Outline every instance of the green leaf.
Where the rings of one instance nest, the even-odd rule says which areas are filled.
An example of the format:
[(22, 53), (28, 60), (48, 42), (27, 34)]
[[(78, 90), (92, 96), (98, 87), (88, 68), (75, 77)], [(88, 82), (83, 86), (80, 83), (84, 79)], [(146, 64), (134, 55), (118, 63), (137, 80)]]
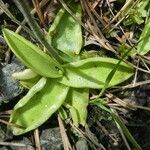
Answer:
[(86, 124), (87, 112), (87, 108), (89, 100), (89, 90), (87, 89), (79, 89), (71, 88), (69, 91), (67, 98), (65, 102), (69, 104), (71, 107), (70, 106), (70, 111), (73, 121), (73, 122), (77, 127), (80, 124), (84, 126)]
[[(48, 36), (47, 37), (48, 41), (52, 44), (53, 47), (58, 49), (68, 54), (79, 54), (83, 43), (82, 42), (82, 35), (81, 26), (68, 12), (64, 9), (60, 9), (54, 21), (49, 30)], [(81, 19), (81, 7), (79, 3), (75, 2), (71, 2), (70, 4), (70, 8), (71, 6), (73, 12), (80, 21)]]
[(58, 111), (61, 118), (64, 120), (68, 119), (68, 114), (66, 110), (62, 107), (60, 107)]
[[(39, 74), (45, 77), (56, 78), (61, 77), (62, 75), (62, 70), (63, 70), (61, 66), (57, 63), (49, 56), (46, 54), (39, 48), (35, 45), (21, 36), (12, 31), (7, 29), (3, 29), (3, 34), (6, 41), (10, 48), (19, 59), (28, 67), (38, 74)], [(60, 70), (58, 69), (62, 69)]]
[(73, 121), (73, 124), (76, 126), (80, 125), (79, 124), (79, 118), (77, 110), (72, 106), (71, 105), (69, 109), (70, 111), (71, 117)]
[(137, 46), (137, 50), (140, 55), (144, 55), (150, 51), (150, 19), (149, 19), (143, 30), (139, 40), (140, 40), (140, 41)]
[(12, 74), (12, 77), (18, 80), (19, 80), (22, 85), (23, 86), (28, 89), (29, 89), (35, 85), (39, 80), (41, 77), (41, 76), (30, 69), (25, 69), (24, 71), (20, 72), (16, 72)]
[(45, 38), (44, 33), (43, 34), (42, 30), (36, 21), (36, 20), (30, 12), (29, 6), (27, 1), (25, 0), (13, 0), (13, 1), (16, 5), (17, 7), (22, 13), (25, 19), (30, 27), (36, 38), (47, 50), (52, 58), (56, 60), (58, 63), (62, 63), (62, 61), (59, 57), (58, 52), (57, 54), (57, 50), (56, 50), (50, 45), (49, 44)]
[(141, 1), (135, 5), (134, 1), (131, 2), (130, 0), (130, 5), (122, 12), (122, 16), (128, 16), (123, 20), (123, 24), (126, 26), (134, 24), (138, 24), (139, 25), (143, 23), (144, 22), (144, 18), (148, 16), (149, 14), (149, 10), (148, 10), (150, 5), (149, 4), (150, 0), (143, 0)]
[[(49, 79), (42, 78), (37, 84), (30, 89), (26, 96), (21, 99), (16, 105), (14, 108), (13, 113), (12, 113), (10, 118), (10, 122), (20, 126), (23, 128), (19, 128), (14, 126), (9, 126), (11, 129), (14, 135), (19, 135), (25, 133), (34, 129), (38, 127), (42, 124), (47, 120), (48, 120), (51, 115), (57, 111), (64, 101), (67, 95), (68, 91), (69, 88), (61, 84)], [(44, 83), (46, 85), (43, 87)]]
[(107, 99), (99, 98), (98, 99), (90, 101), (89, 103), (92, 105), (95, 105), (99, 107), (103, 110), (107, 111), (107, 112), (111, 113), (111, 110), (104, 105), (107, 103), (106, 100)]
[(25, 88), (30, 89), (38, 82), (40, 78), (36, 78), (32, 80), (20, 81), (20, 84)]
[[(57, 81), (63, 84), (71, 87), (82, 88), (95, 88), (93, 89), (99, 88), (103, 88), (104, 85), (107, 77), (111, 71), (118, 62), (118, 60), (116, 59), (100, 57), (95, 57), (97, 58), (90, 58), (71, 63), (64, 65), (65, 72), (63, 77), (62, 77), (56, 80), (59, 80)], [(109, 84), (107, 87), (110, 87), (118, 84), (126, 80), (133, 75), (134, 72), (132, 68), (123, 62), (121, 62), (120, 66), (119, 66)]]
[(40, 76), (39, 75), (30, 69), (26, 69), (20, 72), (16, 72), (11, 75), (16, 79), (21, 80), (25, 81), (23, 80), (28, 80), (38, 77), (36, 76)]

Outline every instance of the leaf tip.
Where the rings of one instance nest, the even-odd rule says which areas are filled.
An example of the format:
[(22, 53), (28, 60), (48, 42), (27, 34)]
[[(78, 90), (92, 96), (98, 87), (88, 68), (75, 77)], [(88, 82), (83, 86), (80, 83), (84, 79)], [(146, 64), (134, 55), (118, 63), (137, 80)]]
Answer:
[(2, 31), (3, 35), (6, 35), (4, 34), (10, 30), (6, 28), (3, 28)]

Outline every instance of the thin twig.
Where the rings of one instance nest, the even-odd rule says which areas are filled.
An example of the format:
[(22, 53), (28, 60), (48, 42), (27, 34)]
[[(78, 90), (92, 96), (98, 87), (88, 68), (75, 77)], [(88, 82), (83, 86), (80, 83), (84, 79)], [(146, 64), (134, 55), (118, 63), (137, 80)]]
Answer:
[(39, 4), (39, 1), (37, 0), (32, 0), (33, 4), (35, 8), (39, 18), (42, 26), (45, 26), (44, 17), (42, 13), (41, 8)]
[(98, 127), (100, 127), (102, 131), (103, 131), (105, 135), (109, 137), (113, 142), (116, 146), (117, 145), (119, 144), (117, 140), (110, 134), (109, 133), (106, 129), (101, 123), (102, 122), (97, 121), (96, 124), (97, 122)]
[[(89, 10), (89, 6), (88, 8), (87, 2), (84, 1), (86, 0), (82, 0), (86, 11), (89, 16), (91, 20), (94, 25), (95, 30), (96, 28), (97, 33), (92, 29), (90, 28), (92, 33), (93, 31), (95, 36), (96, 34), (98, 39), (99, 39), (98, 42), (100, 42), (100, 43), (105, 49), (110, 50), (115, 53), (117, 52), (114, 50), (114, 49), (108, 42), (105, 38), (101, 31), (100, 30), (97, 26), (97, 25), (94, 18), (93, 17), (90, 11)], [(88, 22), (88, 26), (90, 24), (89, 20)]]
[(125, 86), (116, 86), (116, 88), (123, 89), (134, 88), (142, 85), (149, 84), (150, 84), (150, 80), (147, 80), (145, 81), (136, 82), (133, 87), (133, 83), (131, 84), (129, 84)]
[(88, 4), (90, 8), (90, 9), (96, 17), (102, 24), (104, 26), (106, 26), (106, 24), (102, 19), (99, 14), (95, 11), (94, 7), (91, 6), (89, 2)]
[(143, 63), (147, 70), (150, 71), (150, 69), (143, 59), (144, 58), (140, 58), (140, 59)]
[[(132, 47), (133, 45), (129, 39), (130, 38), (127, 38), (123, 29), (119, 24), (118, 26), (123, 34), (125, 38), (129, 43)], [(113, 17), (114, 16), (115, 18), (115, 16), (111, 7), (109, 0), (106, 0), (106, 2)]]
[(148, 111), (150, 111), (150, 108), (148, 107), (140, 106), (135, 104), (131, 104), (125, 101), (124, 101), (110, 93), (108, 93), (104, 95), (106, 95), (106, 97), (107, 97), (121, 106), (132, 110), (140, 109)]
[(20, 143), (12, 142), (2, 142), (1, 140), (0, 145), (5, 146), (12, 146), (23, 147), (27, 147), (27, 144)]
[(104, 146), (99, 143), (98, 143), (94, 141), (84, 132), (80, 129), (75, 126), (71, 123), (70, 124), (72, 127), (73, 128), (77, 131), (80, 135), (81, 136), (87, 140), (85, 141), (88, 141), (92, 147), (93, 150), (97, 150), (96, 146), (97, 147), (100, 148), (102, 150), (106, 150)]
[[(18, 1), (13, 0), (16, 5), (17, 6), (24, 16), (29, 25), (38, 41), (44, 46), (45, 46), (49, 53), (51, 57), (57, 61), (58, 63), (62, 63), (62, 60), (59, 55), (57, 50), (54, 49), (47, 41), (41, 29), (38, 24), (30, 13), (30, 11), (26, 1), (24, 0), (16, 0)], [(59, 65), (59, 69), (62, 70), (62, 69)]]
[(60, 131), (63, 143), (64, 149), (65, 150), (72, 150), (72, 148), (67, 135), (65, 130), (64, 125), (59, 115), (58, 116), (58, 121), (60, 129)]
[(128, 2), (127, 0), (125, 4), (121, 9), (114, 17), (110, 22), (105, 28), (106, 28), (116, 20), (126, 8), (130, 5), (133, 0), (128, 0)]
[[(39, 5), (40, 5), (41, 8), (45, 6), (49, 1), (50, 0), (42, 0)], [(16, 30), (16, 33), (19, 33), (22, 27), (23, 26), (19, 26)], [(32, 9), (30, 13), (33, 15), (34, 15), (36, 11), (35, 7), (34, 9)], [(25, 24), (26, 22), (26, 20), (24, 19), (21, 24)]]
[(19, 125), (8, 122), (4, 120), (0, 119), (0, 123), (2, 123), (9, 126), (14, 126), (14, 127), (23, 129), (25, 128)]
[(10, 115), (12, 112), (12, 110), (5, 110), (7, 111), (0, 112), (0, 115)]
[(133, 88), (136, 83), (138, 72), (139, 60), (138, 58), (137, 66), (134, 77), (133, 82)]
[(127, 103), (127, 102), (122, 100), (110, 93), (105, 94), (106, 96), (107, 97), (116, 103), (124, 107), (132, 110), (136, 110), (133, 106), (132, 104)]
[(39, 131), (40, 130), (36, 129), (34, 131), (34, 138), (36, 150), (41, 150), (40, 141), (39, 135)]

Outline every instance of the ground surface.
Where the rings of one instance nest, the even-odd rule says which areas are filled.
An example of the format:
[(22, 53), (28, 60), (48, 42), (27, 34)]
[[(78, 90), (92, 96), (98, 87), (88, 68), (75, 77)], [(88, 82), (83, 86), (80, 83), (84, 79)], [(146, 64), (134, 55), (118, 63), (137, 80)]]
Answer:
[[(84, 26), (82, 27), (83, 31), (84, 42), (83, 49), (88, 52), (91, 51), (98, 55), (110, 57), (114, 58), (121, 57), (126, 50), (133, 46), (137, 42), (144, 27), (145, 20), (149, 18), (149, 4), (142, 10), (142, 14), (148, 12), (146, 17), (140, 13), (138, 5), (141, 2), (145, 2), (144, 0), (131, 2), (125, 10), (125, 1), (111, 0), (103, 1), (105, 0), (89, 1), (81, 0), (83, 12), (82, 22)], [(38, 133), (34, 131), (21, 136), (13, 136), (11, 132), (7, 130), (6, 126), (9, 116), (9, 110), (12, 110), (14, 106), (22, 96), (26, 94), (27, 91), (20, 86), (19, 82), (13, 79), (11, 75), (17, 71), (23, 70), (26, 67), (10, 52), (4, 39), (1, 30), (0, 32), (0, 90), (0, 149), (5, 150), (31, 150), (43, 148), (41, 150), (58, 150), (63, 149), (63, 143), (56, 114), (52, 116), (49, 120), (38, 129)], [(127, 61), (131, 63), (135, 66), (135, 76), (134, 76), (124, 83), (118, 88), (109, 89), (107, 92), (112, 94), (124, 102), (126, 102), (135, 106), (135, 110), (128, 108), (121, 103), (110, 98), (108, 94), (104, 95), (109, 101), (108, 106), (116, 110), (117, 113), (128, 128), (130, 132), (142, 148), (144, 150), (149, 150), (150, 144), (150, 115), (149, 110), (144, 108), (150, 108), (150, 75), (149, 68), (150, 60), (149, 53), (143, 56), (137, 55), (132, 51), (128, 56)], [(65, 123), (66, 132), (73, 149), (81, 150), (92, 149), (104, 149), (117, 150), (130, 149), (121, 134), (122, 132), (107, 112), (95, 106), (88, 106), (88, 113), (87, 124), (84, 129), (82, 126), (77, 128), (67, 123)], [(54, 18), (60, 7), (62, 7), (60, 3), (54, 2), (52, 1), (43, 6), (42, 11), (46, 18), (43, 26), (40, 19), (37, 14), (35, 16), (40, 25), (43, 30), (47, 30)], [(5, 26), (14, 31), (19, 27), (0, 9), (0, 27)], [(22, 21), (23, 17), (12, 1), (4, 1), (12, 13), (18, 19)], [(34, 42), (35, 42), (28, 34), (21, 30), (20, 34)], [(96, 90), (90, 90), (91, 95), (99, 92)], [(129, 142), (131, 149), (134, 149), (132, 144)], [(29, 6), (33, 9), (32, 2)], [(126, 15), (127, 17), (122, 21), (121, 21)], [(128, 85), (127, 88), (123, 86)], [(119, 22), (120, 20), (120, 24), (116, 24)], [(86, 29), (90, 31), (89, 33)]]

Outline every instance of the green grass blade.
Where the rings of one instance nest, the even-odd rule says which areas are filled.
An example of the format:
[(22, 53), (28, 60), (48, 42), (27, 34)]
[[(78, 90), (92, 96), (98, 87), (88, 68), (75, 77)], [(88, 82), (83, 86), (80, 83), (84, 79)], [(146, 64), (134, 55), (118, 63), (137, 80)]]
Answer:
[(101, 96), (107, 88), (112, 79), (115, 74), (115, 73), (119, 67), (121, 63), (126, 56), (128, 56), (129, 52), (133, 49), (131, 48), (126, 52), (125, 53), (114, 67), (110, 73), (108, 75), (105, 81), (104, 87), (102, 89), (99, 95), (97, 96), (100, 97), (101, 97)]
[(31, 30), (24, 25), (12, 15), (12, 14), (5, 5), (2, 0), (0, 0), (0, 7), (11, 20), (15, 23), (23, 27), (24, 30), (30, 35), (34, 38), (35, 38), (35, 37)]
[(111, 115), (116, 122), (118, 123), (121, 128), (123, 132), (131, 143), (132, 143), (136, 150), (142, 150), (142, 149), (138, 143), (136, 141), (129, 131), (120, 118), (120, 117), (115, 114), (116, 113), (111, 112)]
[(62, 61), (59, 56), (57, 51), (50, 45), (49, 44), (45, 38), (45, 37), (41, 29), (37, 23), (34, 18), (30, 13), (29, 6), (27, 5), (27, 1), (23, 0), (13, 0), (16, 5), (20, 10), (24, 16), (26, 20), (33, 32), (35, 36), (40, 43), (47, 48), (48, 51), (52, 58), (53, 58), (60, 63), (62, 63)]
[(94, 101), (89, 102), (93, 105), (95, 105), (108, 112), (119, 125), (123, 132), (131, 143), (132, 143), (136, 150), (142, 150), (142, 149), (138, 143), (136, 141), (127, 128), (119, 117), (120, 116), (118, 116), (109, 109), (108, 108), (104, 106), (104, 102), (103, 99), (98, 99)]

